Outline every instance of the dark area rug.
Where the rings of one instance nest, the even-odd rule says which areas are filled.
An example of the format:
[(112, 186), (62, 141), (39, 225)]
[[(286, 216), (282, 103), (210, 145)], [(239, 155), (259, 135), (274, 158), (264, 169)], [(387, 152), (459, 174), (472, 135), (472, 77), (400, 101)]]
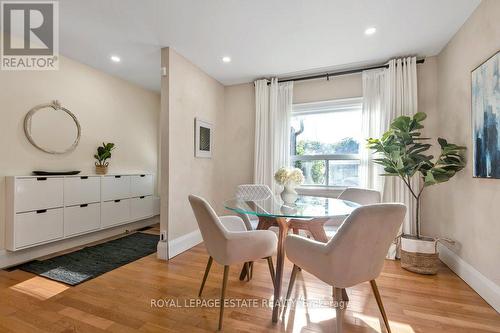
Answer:
[(96, 245), (87, 247), (80, 250), (45, 260), (37, 260), (18, 266), (19, 269), (74, 286), (91, 279), (129, 263), (156, 252), (159, 236), (142, 233), (134, 233), (134, 234)]

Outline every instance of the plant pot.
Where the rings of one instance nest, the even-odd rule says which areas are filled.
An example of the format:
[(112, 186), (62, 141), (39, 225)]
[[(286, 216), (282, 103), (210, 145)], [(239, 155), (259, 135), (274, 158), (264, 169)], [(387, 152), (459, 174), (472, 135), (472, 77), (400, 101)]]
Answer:
[(106, 165), (97, 165), (95, 166), (96, 170), (96, 174), (101, 175), (103, 175), (107, 174), (108, 170), (108, 166)]
[(284, 189), (281, 193), (281, 197), (284, 202), (288, 204), (295, 203), (295, 202), (298, 198), (298, 194), (295, 189), (296, 185), (294, 184), (286, 184), (288, 185), (284, 185)]
[(401, 238), (401, 267), (409, 271), (421, 274), (433, 275), (437, 273), (439, 266), (439, 257), (436, 245), (436, 240), (432, 238), (427, 238), (427, 237), (419, 239), (413, 236), (403, 235)]

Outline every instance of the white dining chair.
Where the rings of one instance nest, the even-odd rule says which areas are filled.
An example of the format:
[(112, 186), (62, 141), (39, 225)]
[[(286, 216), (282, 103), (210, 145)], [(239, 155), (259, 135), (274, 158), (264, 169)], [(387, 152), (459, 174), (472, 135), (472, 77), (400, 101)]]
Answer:
[[(294, 235), (288, 235), (285, 244), (286, 256), (294, 264), (287, 293), (286, 300), (290, 299), (291, 294), (297, 273), (300, 268), (312, 274), (322, 281), (332, 286), (335, 300), (339, 302), (347, 302), (348, 298), (345, 289), (366, 281), (370, 282), (374, 294), (388, 332), (391, 332), (387, 317), (375, 280), (380, 275), (387, 252), (402, 223), (406, 213), (406, 208), (403, 204), (391, 203), (361, 206), (356, 209), (346, 218), (333, 238), (326, 243), (317, 242), (312, 240)], [(344, 308), (337, 303), (336, 310), (336, 317), (337, 333), (341, 333)]]
[(218, 217), (213, 209), (205, 199), (194, 195), (190, 195), (189, 200), (199, 227), (206, 248), (209, 256), (206, 268), (198, 296), (201, 297), (213, 260), (224, 266), (224, 271), (220, 301), (220, 309), (218, 329), (222, 329), (225, 295), (230, 265), (243, 262), (246, 266), (248, 262), (265, 258), (267, 260), (273, 285), (275, 280), (274, 276), (275, 274), (272, 260), (272, 256), (275, 252), (277, 248), (277, 238), (274, 232), (266, 230), (247, 231), (242, 219), (236, 216), (226, 217)]
[[(346, 188), (338, 197), (338, 199), (350, 201), (361, 205), (365, 205), (376, 204), (381, 202), (381, 195), (379, 191), (369, 189), (359, 188)], [(324, 229), (328, 239), (332, 238), (344, 220), (344, 217), (336, 217), (338, 218), (333, 218), (326, 222), (324, 226)]]
[[(268, 185), (262, 184), (243, 184), (237, 186), (236, 194), (236, 198), (241, 200), (250, 201), (254, 201), (265, 200), (271, 197), (273, 194), (271, 190)], [(257, 216), (246, 214), (238, 214), (243, 220), (248, 231), (249, 230), (256, 230), (259, 222), (259, 220)]]

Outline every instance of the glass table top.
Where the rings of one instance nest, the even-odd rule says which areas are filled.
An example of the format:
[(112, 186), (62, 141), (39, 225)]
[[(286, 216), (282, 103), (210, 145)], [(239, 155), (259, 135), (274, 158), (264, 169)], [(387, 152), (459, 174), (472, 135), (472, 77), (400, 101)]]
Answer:
[(294, 204), (284, 203), (279, 196), (272, 196), (263, 200), (230, 199), (224, 202), (224, 207), (227, 209), (237, 213), (268, 217), (303, 218), (316, 218), (342, 216), (347, 216), (356, 208), (360, 206), (356, 203), (344, 200), (323, 197), (307, 196), (299, 196)]

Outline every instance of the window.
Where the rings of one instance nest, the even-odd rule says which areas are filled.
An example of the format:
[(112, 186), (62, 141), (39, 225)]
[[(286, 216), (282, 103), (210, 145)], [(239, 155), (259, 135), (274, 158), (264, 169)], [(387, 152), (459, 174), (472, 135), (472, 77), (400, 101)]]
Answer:
[(361, 133), (362, 98), (355, 98), (293, 105), (291, 124), (291, 162), (293, 166), (301, 169), (305, 177), (304, 185), (313, 186), (345, 187), (360, 186), (359, 168), (360, 164), (359, 149)]

